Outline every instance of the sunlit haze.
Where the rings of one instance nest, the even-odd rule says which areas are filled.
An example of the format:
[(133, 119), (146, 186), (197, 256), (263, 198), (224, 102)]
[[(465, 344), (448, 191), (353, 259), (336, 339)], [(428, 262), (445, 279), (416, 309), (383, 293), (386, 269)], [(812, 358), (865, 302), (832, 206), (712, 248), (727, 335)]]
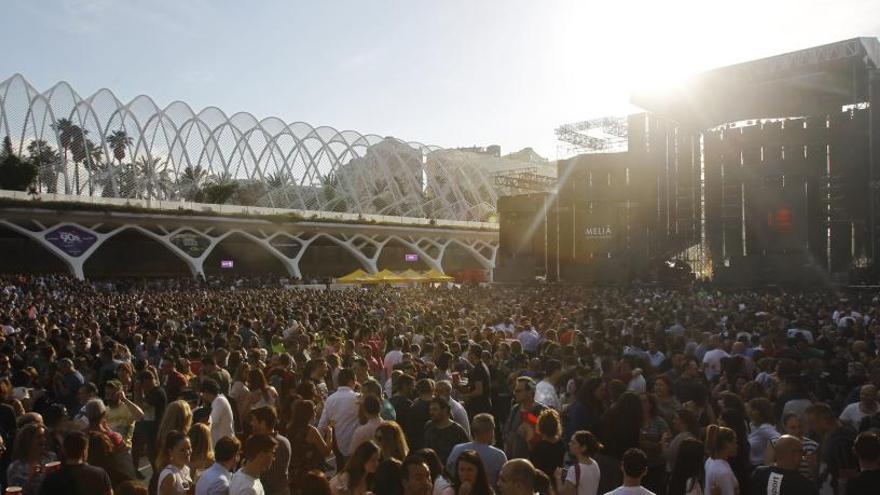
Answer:
[(276, 115), (288, 122), (301, 121), (449, 147), (500, 144), (504, 153), (530, 146), (552, 160), (558, 155), (553, 130), (558, 124), (632, 111), (628, 102), (631, 88), (671, 83), (693, 72), (854, 37), (880, 35), (880, 2), (873, 0), (758, 1), (716, 2), (694, 1), (607, 1), (532, 0), (239, 2), (221, 1), (12, 0), (4, 2), (0, 80), (20, 71), (41, 91), (65, 79), (84, 97), (103, 87), (111, 88), (124, 102), (141, 93), (152, 96), (160, 106), (182, 99), (196, 109), (215, 105), (229, 114), (247, 110), (259, 118)]

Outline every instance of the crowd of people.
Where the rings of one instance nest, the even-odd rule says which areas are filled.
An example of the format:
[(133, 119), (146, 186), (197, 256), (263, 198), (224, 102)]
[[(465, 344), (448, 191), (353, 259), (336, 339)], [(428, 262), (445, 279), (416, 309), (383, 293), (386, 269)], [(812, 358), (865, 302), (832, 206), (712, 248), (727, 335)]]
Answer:
[(41, 494), (356, 495), (532, 495), (649, 495), (855, 495), (880, 493), (880, 406), (876, 397), (880, 376), (880, 299), (870, 292), (722, 291), (708, 286), (668, 289), (656, 287), (592, 288), (566, 286), (381, 288), (338, 290), (299, 290), (258, 283), (205, 283), (193, 280), (83, 282), (61, 275), (2, 275), (0, 285), (0, 482), (6, 493)]

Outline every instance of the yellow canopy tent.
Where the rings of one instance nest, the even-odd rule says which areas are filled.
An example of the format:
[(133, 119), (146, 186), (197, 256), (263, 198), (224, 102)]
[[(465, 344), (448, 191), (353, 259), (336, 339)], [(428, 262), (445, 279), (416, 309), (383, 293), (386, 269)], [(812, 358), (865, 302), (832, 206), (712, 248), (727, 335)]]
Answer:
[(381, 283), (400, 283), (407, 282), (408, 279), (390, 270), (386, 269), (381, 271), (374, 276), (377, 281)]
[(423, 274), (423, 277), (427, 280), (433, 282), (446, 282), (453, 281), (455, 277), (448, 276), (441, 273), (436, 270), (432, 269)]
[(408, 269), (398, 275), (405, 278), (410, 282), (423, 282), (427, 281), (423, 275), (416, 271), (412, 269)]
[(360, 269), (356, 269), (356, 270), (344, 276), (337, 278), (336, 282), (341, 284), (354, 283), (358, 283), (362, 282), (362, 278), (369, 275), (364, 270)]

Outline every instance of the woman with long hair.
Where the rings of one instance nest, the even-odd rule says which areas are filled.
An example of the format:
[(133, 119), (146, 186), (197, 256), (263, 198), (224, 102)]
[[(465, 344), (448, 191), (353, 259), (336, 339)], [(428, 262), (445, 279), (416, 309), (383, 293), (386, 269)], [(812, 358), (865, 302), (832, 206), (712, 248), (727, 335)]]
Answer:
[(274, 387), (269, 384), (262, 370), (258, 368), (251, 368), (248, 374), (247, 385), (250, 391), (245, 397), (245, 404), (244, 411), (248, 412), (261, 407), (277, 407), (279, 398), (278, 393)]
[(12, 461), (7, 469), (7, 486), (20, 486), (23, 490), (23, 495), (38, 495), (46, 474), (43, 468), (45, 463), (58, 460), (56, 455), (47, 448), (48, 445), (45, 426), (37, 423), (30, 423), (20, 429), (15, 438), (12, 453)]
[(603, 447), (596, 437), (589, 431), (582, 430), (574, 433), (569, 442), (568, 447), (569, 453), (575, 458), (576, 463), (566, 471), (561, 468), (557, 469), (553, 476), (556, 481), (557, 490), (560, 495), (597, 495), (601, 474), (598, 463), (594, 458)]
[(478, 453), (473, 450), (466, 450), (460, 454), (456, 461), (453, 486), (455, 495), (493, 495), (494, 491), (490, 487), (484, 465)]
[(235, 369), (235, 375), (228, 394), (229, 399), (235, 403), (236, 413), (236, 417), (246, 417), (247, 412), (244, 408), (245, 404), (250, 393), (250, 390), (247, 385), (247, 381), (250, 370), (249, 364), (243, 362), (236, 368), (233, 367), (230, 359), (230, 370)]
[[(157, 458), (161, 452), (165, 449), (164, 440), (170, 431), (177, 431), (185, 435), (187, 435), (192, 425), (192, 411), (188, 403), (183, 400), (177, 400), (167, 405), (160, 423), (156, 438), (158, 439), (157, 452)], [(156, 463), (155, 465), (157, 469), (161, 469), (164, 465)]]
[(175, 430), (170, 430), (162, 440), (163, 448), (159, 452), (157, 458), (157, 466), (163, 466), (156, 479), (157, 495), (186, 495), (193, 486), (193, 482), (189, 465), (191, 459), (192, 449), (190, 441), (185, 433)]
[(380, 462), (375, 475), (373, 483), (373, 493), (393, 495), (403, 495), (402, 476), (402, 461), (391, 457)]
[(681, 409), (675, 413), (672, 423), (672, 431), (662, 439), (663, 449), (663, 455), (666, 461), (668, 473), (672, 471), (677, 457), (677, 451), (683, 441), (688, 438), (699, 438), (699, 428), (698, 419), (694, 413), (688, 409)]
[[(732, 429), (736, 436), (737, 448), (737, 452), (734, 458), (730, 461), (730, 465), (739, 483), (741, 494), (746, 494), (751, 492), (751, 487), (750, 478), (752, 470), (750, 460), (750, 445), (748, 441), (748, 428), (745, 416), (736, 409), (726, 409), (720, 415), (720, 425)], [(706, 487), (707, 492), (711, 487)]]
[(189, 464), (193, 481), (193, 483), (197, 483), (199, 478), (203, 472), (212, 466), (214, 462), (214, 454), (210, 427), (203, 423), (198, 423), (192, 427), (188, 433), (191, 444), (191, 460)]
[(656, 399), (658, 412), (668, 423), (671, 423), (675, 414), (682, 406), (673, 393), (673, 387), (671, 379), (665, 375), (658, 375), (654, 380), (652, 387), (652, 392)]
[(406, 438), (402, 429), (399, 424), (394, 421), (387, 421), (378, 426), (375, 433), (375, 440), (381, 448), (383, 459), (396, 459), (402, 462), (409, 453), (409, 449)]
[(562, 467), (565, 454), (565, 446), (561, 439), (562, 430), (558, 413), (553, 409), (548, 408), (543, 410), (539, 415), (535, 429), (529, 442), (531, 448), (529, 457), (535, 467), (541, 470), (546, 475), (551, 478), (557, 469)]
[(433, 481), (433, 495), (454, 495), (454, 490), (451, 482), (443, 464), (436, 452), (430, 448), (422, 448), (413, 453), (420, 457), (428, 467)]
[(307, 473), (302, 480), (302, 487), (300, 493), (312, 495), (332, 495), (332, 491), (328, 480), (322, 471), (318, 470), (314, 470)]
[(332, 429), (327, 427), (323, 434), (312, 424), (315, 416), (315, 403), (310, 400), (299, 400), (293, 404), (290, 421), (287, 426), (287, 435), (290, 442), (292, 454), (289, 469), (289, 477), (292, 494), (304, 493), (304, 481), (310, 472), (319, 468), (322, 462), (332, 451)]
[(602, 433), (602, 421), (605, 408), (604, 401), (606, 397), (606, 390), (605, 383), (600, 377), (590, 377), (577, 390), (576, 399), (570, 409), (566, 428), (565, 436), (570, 438), (573, 433), (580, 430), (588, 430), (601, 437)]
[(377, 444), (372, 441), (367, 441), (358, 446), (350, 457), (343, 470), (331, 479), (330, 484), (333, 495), (364, 495), (371, 490), (373, 478), (378, 468), (381, 456), (381, 450)]
[(606, 453), (617, 460), (621, 460), (624, 452), (631, 448), (638, 448), (644, 413), (641, 399), (634, 393), (625, 391), (605, 414), (603, 430), (605, 434), (602, 442), (607, 446)]
[(663, 456), (661, 439), (669, 435), (669, 427), (666, 421), (660, 414), (656, 399), (652, 394), (644, 394), (640, 396), (643, 410), (643, 421), (640, 433), (639, 443), (640, 447), (646, 454), (648, 458), (648, 472), (641, 482), (644, 487), (658, 495), (663, 495), (666, 487), (666, 462)]
[(707, 429), (705, 446), (709, 457), (705, 463), (705, 482), (703, 486), (704, 490), (709, 493), (718, 493), (718, 495), (739, 495), (740, 485), (729, 462), (737, 456), (738, 446), (737, 435), (731, 428), (710, 424)]
[(703, 495), (705, 446), (702, 442), (691, 436), (682, 440), (678, 446), (671, 473), (667, 486), (667, 495)]

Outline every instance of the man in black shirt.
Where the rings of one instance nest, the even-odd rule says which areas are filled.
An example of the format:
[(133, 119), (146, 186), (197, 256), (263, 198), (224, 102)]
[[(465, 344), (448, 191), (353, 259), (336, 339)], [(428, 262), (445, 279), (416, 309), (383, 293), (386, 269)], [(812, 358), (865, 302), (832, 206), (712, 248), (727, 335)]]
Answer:
[(763, 495), (818, 495), (817, 486), (798, 471), (803, 453), (803, 447), (799, 439), (790, 435), (783, 435), (777, 441), (775, 445), (776, 460), (773, 466), (762, 466), (756, 469), (752, 476), (753, 493)]
[(854, 444), (853, 450), (858, 458), (860, 469), (860, 473), (846, 484), (846, 495), (866, 495), (878, 493), (880, 489), (880, 436), (871, 431), (859, 434)]
[(84, 433), (77, 431), (67, 434), (63, 440), (64, 462), (60, 469), (47, 475), (40, 489), (40, 495), (50, 495), (63, 493), (69, 495), (108, 495), (112, 494), (111, 482), (107, 472), (98, 467), (87, 464), (85, 460), (88, 454), (88, 438)]
[(491, 394), (491, 380), (490, 373), (487, 366), (482, 360), (482, 348), (477, 344), (472, 344), (468, 353), (468, 360), (473, 366), (469, 374), (467, 389), (461, 396), (465, 402), (465, 407), (471, 419), (479, 413), (492, 413)]

